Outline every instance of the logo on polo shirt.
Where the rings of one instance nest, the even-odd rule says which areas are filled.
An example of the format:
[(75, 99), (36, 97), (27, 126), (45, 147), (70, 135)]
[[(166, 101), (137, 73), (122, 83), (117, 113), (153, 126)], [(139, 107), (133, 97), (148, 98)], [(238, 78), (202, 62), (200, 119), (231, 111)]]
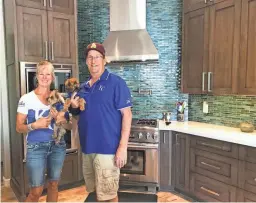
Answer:
[(105, 87), (105, 86), (100, 85), (99, 88), (100, 91), (103, 91)]
[(131, 102), (129, 98), (127, 101), (126, 99), (126, 104), (132, 103)]
[(18, 104), (19, 107), (24, 107), (25, 105), (24, 101), (20, 101)]

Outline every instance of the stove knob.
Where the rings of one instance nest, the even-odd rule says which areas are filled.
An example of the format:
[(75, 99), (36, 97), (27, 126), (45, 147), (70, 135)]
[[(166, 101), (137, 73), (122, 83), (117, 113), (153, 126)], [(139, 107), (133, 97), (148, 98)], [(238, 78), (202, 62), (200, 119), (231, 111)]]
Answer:
[(150, 137), (150, 133), (147, 133), (146, 135), (146, 139), (149, 139)]
[(138, 136), (139, 139), (142, 139), (143, 138), (143, 134), (141, 133), (139, 133)]
[(154, 132), (153, 137), (154, 140), (158, 138), (158, 136), (156, 132), (155, 134)]

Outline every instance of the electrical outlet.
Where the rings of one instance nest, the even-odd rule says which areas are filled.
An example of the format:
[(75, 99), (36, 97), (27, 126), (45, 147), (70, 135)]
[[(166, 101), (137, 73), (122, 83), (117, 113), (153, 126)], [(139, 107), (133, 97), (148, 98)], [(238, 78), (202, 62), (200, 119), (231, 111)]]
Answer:
[(208, 103), (209, 102), (205, 101), (203, 103), (203, 113), (208, 113)]

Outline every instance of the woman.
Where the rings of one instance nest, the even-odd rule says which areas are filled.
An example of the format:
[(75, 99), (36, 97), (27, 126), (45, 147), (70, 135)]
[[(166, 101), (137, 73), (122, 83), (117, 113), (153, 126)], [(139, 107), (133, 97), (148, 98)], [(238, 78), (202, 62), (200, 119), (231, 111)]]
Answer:
[(51, 122), (52, 118), (57, 118), (59, 112), (53, 111), (48, 104), (47, 99), (50, 93), (50, 87), (55, 78), (53, 65), (47, 61), (42, 61), (37, 66), (36, 77), (38, 81), (38, 85), (36, 89), (26, 94), (21, 97), (18, 105), (16, 123), (16, 130), (20, 133), (27, 133), (27, 146), (26, 165), (29, 179), (30, 189), (26, 202), (38, 202), (44, 187), (45, 171), (47, 174), (48, 181), (47, 194), (47, 202), (57, 202), (58, 198), (58, 181), (60, 177), (63, 164), (66, 152), (66, 145), (63, 139), (58, 143), (55, 143), (52, 137), (53, 133), (53, 123)]

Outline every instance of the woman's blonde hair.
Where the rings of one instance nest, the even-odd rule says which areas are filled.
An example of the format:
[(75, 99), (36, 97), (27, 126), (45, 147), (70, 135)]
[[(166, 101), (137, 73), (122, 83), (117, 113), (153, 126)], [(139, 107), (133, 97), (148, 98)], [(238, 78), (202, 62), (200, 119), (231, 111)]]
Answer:
[(51, 69), (52, 76), (55, 78), (54, 67), (52, 63), (48, 61), (45, 60), (40, 62), (37, 64), (36, 74), (38, 75), (39, 72), (41, 67), (44, 66), (49, 66)]

